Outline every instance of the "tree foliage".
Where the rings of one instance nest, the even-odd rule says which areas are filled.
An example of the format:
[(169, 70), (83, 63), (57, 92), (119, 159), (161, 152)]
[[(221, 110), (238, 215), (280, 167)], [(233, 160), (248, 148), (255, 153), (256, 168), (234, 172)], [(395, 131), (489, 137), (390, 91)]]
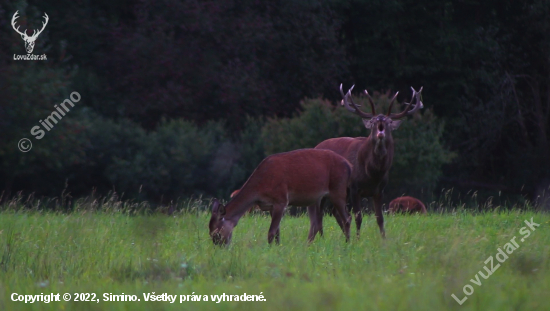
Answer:
[[(485, 189), (535, 197), (550, 185), (550, 2), (544, 0), (480, 1), (377, 0), (221, 1), (169, 0), (54, 1), (23, 0), (0, 3), (0, 179), (9, 194), (20, 190), (55, 196), (66, 188), (75, 195), (118, 189), (134, 196), (155, 200), (194, 193), (223, 194), (241, 185), (264, 156), (278, 150), (315, 146), (321, 139), (343, 135), (358, 136), (366, 134), (354, 118), (328, 104), (339, 100), (338, 85), (342, 83), (383, 93), (400, 90), (399, 102), (405, 101), (408, 88), (424, 86), (423, 101), (431, 109), (410, 120), (395, 134), (399, 153), (408, 156), (395, 159), (394, 170), (408, 177), (393, 177), (395, 189), (418, 186), (428, 192), (435, 187), (458, 187), (464, 190)], [(83, 96), (77, 107), (40, 140), (34, 141), (33, 151), (23, 154), (17, 150), (17, 142), (74, 90)], [(19, 11), (18, 25), (30, 31), (40, 27), (44, 11), (51, 19), (36, 43), (35, 54), (47, 53), (48, 61), (14, 61), (12, 55), (25, 53), (22, 38), (10, 27), (14, 11)], [(429, 167), (438, 167), (430, 175), (409, 156), (413, 151)], [(440, 150), (450, 150), (457, 156), (448, 164), (448, 154)]]

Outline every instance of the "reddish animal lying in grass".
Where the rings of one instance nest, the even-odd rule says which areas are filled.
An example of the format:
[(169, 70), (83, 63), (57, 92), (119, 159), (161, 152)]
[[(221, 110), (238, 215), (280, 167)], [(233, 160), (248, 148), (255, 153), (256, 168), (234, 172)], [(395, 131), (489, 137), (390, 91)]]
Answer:
[(403, 196), (405, 197), (400, 197), (393, 200), (389, 203), (389, 211), (391, 214), (398, 213), (407, 213), (411, 214), (415, 213), (428, 214), (425, 205), (419, 200), (415, 198), (408, 196)]
[(209, 224), (209, 232), (215, 245), (226, 245), (230, 243), (232, 232), (241, 217), (254, 205), (258, 205), (261, 210), (270, 212), (272, 220), (268, 233), (268, 242), (275, 240), (280, 244), (280, 234), (279, 225), (285, 209), (288, 205), (301, 206), (307, 206), (310, 213), (310, 230), (308, 238), (311, 242), (317, 233), (322, 231), (322, 213), (318, 213), (313, 209), (320, 209), (321, 200), (327, 197), (334, 206), (335, 211), (344, 221), (343, 231), (347, 242), (349, 235), (351, 218), (346, 208), (346, 197), (352, 171), (351, 164), (344, 158), (329, 150), (307, 149), (302, 149), (273, 155), (264, 159), (258, 166), (240, 190), (229, 202), (226, 206), (221, 205), (217, 199), (213, 201), (211, 218)]

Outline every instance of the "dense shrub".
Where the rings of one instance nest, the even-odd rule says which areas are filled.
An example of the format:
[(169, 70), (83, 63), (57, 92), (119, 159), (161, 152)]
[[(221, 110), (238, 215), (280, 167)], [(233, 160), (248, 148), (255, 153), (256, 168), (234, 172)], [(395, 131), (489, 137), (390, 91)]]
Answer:
[[(200, 128), (191, 122), (177, 120), (162, 123), (156, 131), (144, 135), (136, 152), (128, 157), (114, 157), (106, 173), (110, 181), (122, 191), (134, 196), (140, 192), (146, 193), (148, 198), (160, 199), (162, 195), (172, 199), (181, 196), (196, 195), (207, 192), (211, 192), (219, 185), (224, 182), (223, 174), (227, 175), (228, 168), (213, 164), (218, 151), (224, 148), (224, 132), (222, 124), (212, 122)], [(211, 174), (217, 167), (217, 173), (222, 175), (221, 179)]]
[[(81, 161), (80, 155), (72, 150), (81, 143), (69, 134), (77, 129), (78, 125), (73, 121), (75, 107), (50, 131), (45, 131), (45, 135), (39, 140), (34, 138), (30, 131), (35, 126), (40, 126), (39, 120), (44, 120), (55, 110), (54, 105), (58, 104), (68, 97), (73, 90), (70, 83), (76, 71), (41, 66), (34, 62), (15, 62), (10, 64), (0, 65), (0, 80), (7, 82), (1, 84), (0, 109), (0, 179), (2, 183), (0, 189), (9, 193), (13, 190), (28, 189), (33, 189), (38, 192), (47, 193), (63, 186), (65, 179), (59, 177), (56, 172), (62, 171), (71, 163)], [(30, 139), (33, 145), (31, 152), (22, 153), (18, 148), (18, 141), (24, 138)], [(31, 87), (28, 81), (33, 81), (37, 86)]]
[[(32, 70), (26, 69), (28, 73), (44, 81), (43, 87), (38, 93), (25, 90), (23, 80), (12, 80), (13, 94), (18, 94), (18, 100), (28, 105), (30, 113), (25, 115), (11, 105), (4, 105), (4, 112), (9, 114), (9, 122), (2, 126), (10, 135), (0, 146), (2, 155), (1, 172), (8, 182), (31, 189), (38, 194), (60, 194), (64, 189), (76, 197), (88, 194), (94, 189), (100, 193), (115, 191), (124, 197), (167, 202), (184, 196), (207, 194), (227, 199), (232, 190), (240, 188), (265, 155), (302, 148), (313, 147), (324, 139), (345, 136), (363, 136), (368, 134), (358, 117), (340, 107), (335, 109), (326, 99), (307, 99), (302, 102), (303, 111), (288, 119), (264, 119), (247, 117), (239, 134), (228, 135), (224, 123), (210, 122), (200, 126), (190, 121), (178, 120), (163, 121), (157, 128), (148, 132), (137, 124), (124, 118), (113, 120), (99, 115), (84, 105), (77, 106), (42, 139), (33, 141), (35, 145), (32, 151), (24, 154), (16, 149), (16, 138), (28, 136), (29, 129), (52, 111), (52, 106), (68, 96), (70, 88), (70, 80), (63, 80), (64, 71)], [(448, 162), (452, 155), (442, 146), (441, 139), (443, 124), (427, 110), (404, 122), (394, 134), (396, 151), (389, 189), (392, 194), (430, 192), (441, 173), (441, 165)], [(380, 108), (387, 105), (387, 94), (374, 96)], [(53, 92), (52, 82), (64, 86), (63, 92)], [(363, 98), (357, 98), (357, 102), (367, 107)], [(58, 79), (47, 84), (47, 77)], [(31, 104), (37, 109), (30, 109)]]

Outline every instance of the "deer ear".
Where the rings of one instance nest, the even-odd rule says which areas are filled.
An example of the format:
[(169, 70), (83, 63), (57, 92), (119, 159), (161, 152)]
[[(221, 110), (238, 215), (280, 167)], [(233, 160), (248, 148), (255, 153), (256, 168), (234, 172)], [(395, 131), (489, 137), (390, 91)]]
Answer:
[(219, 201), (216, 199), (214, 199), (212, 205), (212, 214), (215, 215), (219, 216), (223, 216), (227, 213), (226, 212), (225, 206), (221, 205)]
[(397, 130), (402, 122), (402, 120), (392, 120), (391, 124), (390, 125), (392, 130)]
[(214, 199), (212, 205), (212, 214), (218, 214), (219, 212), (219, 208), (220, 204), (218, 200), (216, 199)]
[(373, 125), (372, 123), (372, 119), (362, 119), (363, 122), (365, 127), (368, 129), (371, 129)]

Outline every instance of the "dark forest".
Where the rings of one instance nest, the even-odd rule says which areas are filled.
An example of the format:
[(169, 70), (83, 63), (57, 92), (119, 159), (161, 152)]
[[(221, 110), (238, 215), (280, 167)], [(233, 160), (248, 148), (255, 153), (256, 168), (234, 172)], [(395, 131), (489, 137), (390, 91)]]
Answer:
[[(410, 101), (411, 87), (422, 90), (423, 110), (406, 120), (394, 134), (396, 150), (387, 190), (388, 198), (409, 193), (428, 201), (452, 189), (453, 195), (477, 192), (479, 201), (493, 197), (514, 202), (543, 200), (550, 188), (550, 2), (545, 0), (513, 1), (428, 1), (424, 0), (354, 1), (322, 0), (274, 1), (100, 0), (96, 1), (0, 1), (0, 200), (31, 193), (36, 197), (82, 196), (115, 193), (125, 198), (160, 203), (192, 196), (216, 196), (227, 199), (232, 191), (239, 188), (262, 159), (273, 153), (311, 147), (330, 137), (369, 135), (359, 119), (340, 106), (340, 83), (346, 90), (355, 84), (354, 95), (367, 108), (367, 101), (359, 94), (366, 88), (373, 96), (378, 109), (386, 109), (390, 97), (399, 90), (395, 111), (404, 109), (402, 103)], [(35, 43), (33, 54), (47, 56), (47, 60), (15, 60), (16, 56), (26, 54), (24, 42), (11, 24), (16, 10), (21, 31), (41, 28), (46, 12), (50, 20)], [(76, 91), (81, 97), (60, 121), (39, 139), (31, 131)], [(23, 138), (31, 139), (32, 151), (20, 152), (18, 142)]]

